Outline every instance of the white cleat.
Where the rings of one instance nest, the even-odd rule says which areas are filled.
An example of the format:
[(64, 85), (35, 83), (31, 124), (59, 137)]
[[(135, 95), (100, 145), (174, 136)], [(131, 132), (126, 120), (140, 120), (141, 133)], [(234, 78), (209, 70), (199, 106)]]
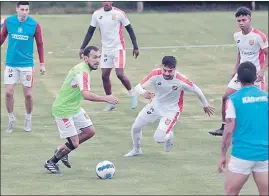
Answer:
[(128, 157), (129, 157), (142, 155), (142, 151), (141, 148), (139, 149), (134, 149), (132, 150), (128, 153), (123, 156)]
[(170, 132), (169, 136), (165, 138), (164, 147), (164, 151), (166, 152), (170, 152), (173, 146), (173, 132)]
[(116, 106), (113, 104), (108, 104), (106, 108), (102, 111), (107, 112), (114, 110)]
[(6, 131), (8, 133), (12, 133), (13, 131), (13, 130), (16, 120), (15, 118), (11, 118), (13, 119), (9, 120), (8, 127)]
[(24, 131), (27, 132), (31, 132), (31, 128), (32, 122), (31, 124), (31, 119), (26, 119), (25, 117)]

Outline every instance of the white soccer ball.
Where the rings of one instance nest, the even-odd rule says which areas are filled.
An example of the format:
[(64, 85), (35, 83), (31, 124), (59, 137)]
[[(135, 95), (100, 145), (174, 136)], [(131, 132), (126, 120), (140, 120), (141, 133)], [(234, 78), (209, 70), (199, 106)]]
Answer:
[(104, 179), (112, 179), (115, 173), (115, 167), (113, 163), (107, 160), (104, 160), (100, 162), (96, 165), (96, 174), (99, 178)]

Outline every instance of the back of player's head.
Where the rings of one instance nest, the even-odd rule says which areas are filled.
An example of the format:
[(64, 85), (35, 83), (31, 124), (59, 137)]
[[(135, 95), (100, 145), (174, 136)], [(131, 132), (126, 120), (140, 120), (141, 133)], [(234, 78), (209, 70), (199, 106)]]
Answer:
[(242, 7), (238, 8), (235, 14), (235, 17), (244, 16), (250, 16), (251, 18), (251, 10), (249, 8), (245, 7)]
[(17, 3), (17, 7), (19, 7), (21, 5), (28, 5), (29, 7), (29, 1), (18, 1)]
[(167, 67), (171, 69), (175, 69), (176, 67), (177, 62), (175, 57), (173, 56), (164, 56), (162, 60), (162, 62), (163, 66)]
[(89, 46), (85, 48), (83, 52), (84, 57), (85, 56), (89, 56), (89, 55), (92, 50), (97, 51), (99, 51), (99, 48), (95, 46)]
[(254, 83), (256, 81), (257, 77), (257, 73), (256, 66), (251, 62), (247, 61), (242, 63), (241, 63), (238, 68), (237, 73), (238, 75), (238, 79), (241, 83), (245, 84), (250, 83)]

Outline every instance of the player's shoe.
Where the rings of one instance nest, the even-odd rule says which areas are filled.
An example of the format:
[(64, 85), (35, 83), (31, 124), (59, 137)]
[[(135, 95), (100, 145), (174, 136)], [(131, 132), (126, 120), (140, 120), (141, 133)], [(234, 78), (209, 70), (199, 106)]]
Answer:
[[(66, 167), (71, 168), (71, 165), (69, 161), (68, 154), (63, 157), (61, 159), (62, 162)], [(57, 153), (58, 149), (57, 150), (56, 148), (55, 153)]]
[(173, 137), (173, 132), (169, 132), (171, 133), (169, 135), (168, 133), (165, 139), (164, 146), (164, 151), (166, 152), (170, 152), (173, 146), (173, 139), (174, 135)]
[(222, 136), (224, 131), (224, 129), (220, 129), (213, 131), (209, 131), (209, 135), (210, 134), (214, 136)]
[(107, 107), (102, 111), (106, 112), (113, 111), (111, 110), (115, 109), (115, 105), (113, 104), (108, 104)]
[(31, 132), (32, 127), (32, 123), (31, 119), (29, 119), (25, 118), (24, 125), (24, 131), (27, 132)]
[(49, 171), (54, 174), (62, 174), (62, 173), (59, 168), (58, 164), (48, 162), (47, 160), (44, 165), (45, 168)]
[(142, 155), (142, 151), (141, 148), (139, 149), (134, 149), (132, 150), (128, 153), (123, 156), (128, 157), (129, 157)]
[(131, 96), (131, 101), (132, 109), (135, 109), (137, 107), (138, 103), (138, 97), (136, 96)]
[(6, 131), (6, 132), (11, 133), (13, 132), (13, 129), (16, 121), (15, 117), (10, 119), (9, 120), (8, 127)]

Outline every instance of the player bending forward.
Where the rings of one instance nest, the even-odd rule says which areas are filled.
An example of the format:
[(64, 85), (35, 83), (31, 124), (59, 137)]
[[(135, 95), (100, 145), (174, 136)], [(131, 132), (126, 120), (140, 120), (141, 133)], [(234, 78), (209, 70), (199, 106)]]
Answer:
[[(131, 132), (133, 143), (133, 149), (128, 153), (124, 156), (134, 156), (142, 154), (141, 145), (140, 141), (142, 136), (142, 128), (150, 122), (152, 123), (158, 119), (161, 119), (157, 128), (154, 134), (154, 140), (158, 143), (164, 143), (164, 151), (169, 152), (173, 145), (173, 132), (172, 130), (178, 120), (183, 108), (183, 99), (184, 91), (194, 92), (199, 98), (203, 105), (204, 110), (209, 116), (214, 114), (214, 110), (208, 103), (204, 95), (199, 87), (182, 75), (176, 71), (176, 61), (175, 57), (171, 56), (165, 56), (162, 60), (162, 67), (153, 71), (135, 87), (136, 94), (141, 94), (147, 99), (153, 98), (152, 102), (148, 104), (141, 110), (132, 126)], [(153, 86), (155, 91), (155, 96), (151, 93), (145, 90), (150, 86)]]
[(95, 129), (87, 113), (81, 107), (81, 103), (82, 99), (97, 102), (105, 102), (113, 104), (117, 104), (117, 98), (110, 95), (108, 96), (99, 96), (95, 94), (90, 91), (90, 74), (92, 70), (96, 70), (98, 68), (101, 56), (98, 48), (94, 46), (88, 46), (84, 51), (83, 61), (70, 70), (62, 86), (60, 91), (55, 100), (52, 107), (52, 114), (55, 118), (55, 119), (61, 138), (67, 139), (67, 142), (58, 148), (52, 158), (47, 161), (44, 166), (49, 171), (54, 174), (60, 174), (61, 172), (57, 163), (60, 159), (69, 169), (71, 166), (68, 160), (68, 154), (75, 149), (82, 143), (86, 141), (95, 135)]

